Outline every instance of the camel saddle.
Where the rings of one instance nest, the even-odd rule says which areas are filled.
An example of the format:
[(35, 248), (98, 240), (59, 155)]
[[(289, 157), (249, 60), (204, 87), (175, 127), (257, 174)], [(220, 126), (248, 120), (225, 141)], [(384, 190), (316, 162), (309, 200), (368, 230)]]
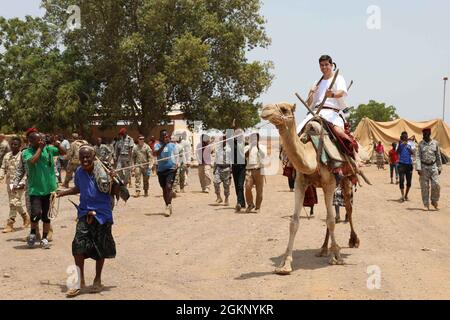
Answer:
[(329, 170), (337, 176), (352, 176), (351, 180), (354, 185), (359, 182), (357, 175), (361, 176), (367, 184), (371, 185), (371, 183), (362, 171), (357, 166), (355, 161), (354, 154), (358, 152), (358, 143), (350, 133), (348, 122), (345, 125), (345, 131), (324, 119), (312, 118), (305, 126), (300, 134), (300, 139), (303, 143), (312, 142), (317, 152), (319, 161), (329, 168)]
[[(346, 175), (352, 171), (350, 162), (348, 164), (348, 156), (354, 158), (353, 150), (357, 151), (358, 145), (357, 143), (351, 135), (323, 119), (320, 123), (317, 119), (311, 119), (305, 126), (300, 136), (301, 141), (304, 143), (311, 141), (319, 155), (320, 161), (330, 169), (334, 173), (338, 173)], [(322, 121), (324, 123), (324, 127), (322, 130)]]

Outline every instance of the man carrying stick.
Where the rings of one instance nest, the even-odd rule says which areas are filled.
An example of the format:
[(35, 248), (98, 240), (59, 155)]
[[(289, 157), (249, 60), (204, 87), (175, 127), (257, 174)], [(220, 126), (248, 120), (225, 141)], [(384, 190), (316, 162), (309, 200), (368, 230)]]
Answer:
[(69, 290), (66, 297), (75, 297), (85, 288), (84, 265), (84, 260), (90, 258), (96, 260), (96, 274), (90, 293), (100, 293), (103, 289), (101, 278), (102, 271), (105, 259), (115, 258), (116, 252), (116, 246), (111, 232), (112, 228), (113, 220), (112, 212), (114, 204), (114, 199), (110, 191), (114, 194), (118, 192), (119, 184), (113, 182), (115, 175), (114, 171), (107, 172), (106, 168), (98, 161), (94, 161), (95, 157), (95, 152), (94, 148), (88, 145), (83, 145), (79, 151), (79, 157), (81, 165), (77, 170), (75, 174), (75, 186), (69, 190), (57, 192), (57, 197), (80, 194), (80, 203), (77, 208), (78, 214), (78, 219), (75, 236), (72, 245), (72, 253), (74, 257), (76, 265), (79, 269), (80, 283), (80, 287)]

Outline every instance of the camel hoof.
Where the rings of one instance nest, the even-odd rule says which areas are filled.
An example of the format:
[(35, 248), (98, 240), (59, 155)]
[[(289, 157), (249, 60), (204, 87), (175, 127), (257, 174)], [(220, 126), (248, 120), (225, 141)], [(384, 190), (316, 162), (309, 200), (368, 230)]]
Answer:
[(328, 250), (327, 248), (323, 248), (314, 256), (319, 257), (324, 257), (328, 256)]
[(354, 239), (352, 237), (349, 241), (349, 247), (352, 248), (359, 248), (360, 242), (358, 238)]
[(337, 258), (333, 257), (329, 260), (329, 264), (332, 265), (344, 265), (344, 262), (342, 258), (335, 259)]
[(291, 268), (280, 267), (282, 268), (276, 268), (274, 272), (275, 274), (282, 275), (291, 275), (289, 274), (293, 271), (292, 270)]
[(285, 257), (283, 264), (276, 268), (274, 272), (279, 275), (289, 275), (292, 271), (292, 267), (291, 262), (292, 264), (292, 258), (288, 257), (286, 259)]

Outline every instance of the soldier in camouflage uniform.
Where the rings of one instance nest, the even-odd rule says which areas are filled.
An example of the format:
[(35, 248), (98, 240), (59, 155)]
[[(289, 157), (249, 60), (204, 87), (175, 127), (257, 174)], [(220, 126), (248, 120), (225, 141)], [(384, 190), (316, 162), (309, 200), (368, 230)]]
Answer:
[(226, 139), (226, 136), (223, 136), (222, 139), (223, 143), (217, 143), (215, 153), (216, 155), (214, 169), (214, 177), (213, 179), (216, 196), (217, 196), (216, 203), (220, 204), (223, 202), (220, 189), (220, 184), (223, 183), (225, 200), (224, 206), (229, 206), (229, 200), (231, 180), (232, 160), (232, 151), (230, 146)]
[(13, 181), (17, 167), (22, 162), (20, 148), (21, 144), (21, 140), (18, 136), (11, 140), (11, 152), (8, 152), (3, 159), (0, 171), (0, 182), (6, 178), (7, 190), (9, 201), (10, 211), (6, 226), (2, 232), (5, 233), (13, 232), (14, 230), (13, 226), (18, 212), (23, 220), (23, 227), (26, 228), (30, 225), (30, 218), (23, 208), (21, 200), (24, 192), (25, 182), (21, 181), (19, 184), (19, 188), (12, 190), (11, 185), (14, 185)]
[(439, 145), (436, 140), (431, 139), (431, 129), (427, 128), (423, 130), (423, 140), (421, 141), (417, 150), (416, 163), (416, 169), (420, 177), (420, 184), (423, 204), (429, 211), (430, 207), (430, 180), (431, 182), (431, 203), (436, 210), (438, 210), (438, 205), (440, 194), (439, 176), (442, 170), (442, 162)]
[(115, 155), (116, 169), (120, 178), (126, 187), (128, 186), (131, 176), (131, 169), (121, 170), (117, 170), (121, 168), (128, 167), (132, 164), (131, 163), (132, 151), (134, 146), (134, 142), (132, 138), (128, 136), (125, 128), (121, 128), (119, 132), (119, 139), (115, 145)]
[(142, 164), (141, 166), (135, 167), (135, 186), (136, 192), (134, 197), (139, 197), (141, 189), (141, 177), (143, 178), (144, 190), (144, 196), (146, 197), (148, 196), (149, 182), (149, 175), (151, 168), (153, 165), (153, 158), (152, 151), (149, 145), (145, 143), (145, 138), (141, 134), (138, 139), (138, 144), (133, 147), (132, 154), (133, 165), (137, 165)]
[(104, 144), (103, 138), (97, 138), (97, 143), (94, 148), (96, 156), (99, 160), (103, 162), (108, 164), (112, 164), (113, 152), (109, 146), (105, 143)]
[(5, 138), (5, 135), (2, 133), (0, 133), (0, 164), (1, 166), (4, 157), (10, 150), (9, 144), (8, 143)]
[(74, 173), (80, 164), (79, 157), (79, 150), (82, 145), (88, 144), (88, 142), (84, 140), (81, 139), (77, 133), (73, 133), (72, 138), (75, 140), (70, 144), (70, 148), (67, 152), (66, 159), (68, 162), (66, 172), (66, 174), (63, 186), (65, 188), (69, 188), (69, 183), (72, 179)]

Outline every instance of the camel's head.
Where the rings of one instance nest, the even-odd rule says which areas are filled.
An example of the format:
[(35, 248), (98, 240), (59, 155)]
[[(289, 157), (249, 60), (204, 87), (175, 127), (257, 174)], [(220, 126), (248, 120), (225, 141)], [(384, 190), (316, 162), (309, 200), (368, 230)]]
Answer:
[(262, 108), (261, 118), (270, 122), (276, 126), (286, 125), (287, 126), (293, 123), (295, 124), (295, 120), (294, 113), (297, 105), (284, 102), (280, 103), (267, 105)]

